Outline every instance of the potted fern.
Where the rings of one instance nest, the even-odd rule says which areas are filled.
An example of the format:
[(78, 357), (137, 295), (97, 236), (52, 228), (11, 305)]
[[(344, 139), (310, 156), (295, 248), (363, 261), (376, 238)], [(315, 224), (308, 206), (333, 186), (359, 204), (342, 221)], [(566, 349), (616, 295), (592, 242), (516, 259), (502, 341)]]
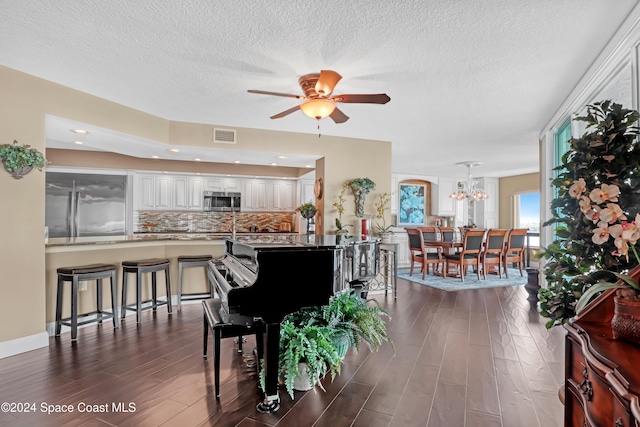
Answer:
[(281, 325), (279, 360), (279, 374), (283, 379), (288, 394), (294, 399), (294, 390), (305, 391), (311, 389), (317, 384), (324, 390), (320, 381), (327, 373), (331, 373), (332, 381), (340, 371), (341, 361), (336, 347), (332, 340), (330, 329), (325, 326), (307, 324), (297, 325), (293, 318), (286, 318)]
[(15, 139), (13, 144), (6, 144), (0, 145), (0, 158), (6, 171), (12, 175), (16, 179), (20, 179), (34, 168), (41, 170), (45, 167), (47, 163), (46, 159), (42, 153), (26, 144), (20, 145)]

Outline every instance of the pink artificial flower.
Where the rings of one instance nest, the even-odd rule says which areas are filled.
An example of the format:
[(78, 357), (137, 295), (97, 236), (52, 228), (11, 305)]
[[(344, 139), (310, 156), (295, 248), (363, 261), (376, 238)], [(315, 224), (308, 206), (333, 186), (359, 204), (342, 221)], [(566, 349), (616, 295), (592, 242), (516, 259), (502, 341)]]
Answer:
[(573, 183), (569, 189), (569, 195), (573, 198), (578, 198), (585, 190), (586, 192), (586, 183), (584, 179), (583, 178), (579, 178), (578, 180)]
[(620, 220), (626, 220), (627, 218), (622, 210), (618, 204), (608, 203), (605, 208), (600, 211), (600, 219), (610, 224), (614, 224)]
[(604, 243), (609, 239), (610, 233), (610, 228), (607, 222), (603, 221), (599, 221), (597, 229), (596, 227), (593, 231), (592, 241), (596, 244), (600, 245)]
[(602, 184), (601, 189), (594, 189), (589, 195), (590, 199), (594, 202), (598, 204), (602, 204), (608, 202), (617, 202), (618, 198), (617, 197), (620, 193), (619, 187), (615, 185)]

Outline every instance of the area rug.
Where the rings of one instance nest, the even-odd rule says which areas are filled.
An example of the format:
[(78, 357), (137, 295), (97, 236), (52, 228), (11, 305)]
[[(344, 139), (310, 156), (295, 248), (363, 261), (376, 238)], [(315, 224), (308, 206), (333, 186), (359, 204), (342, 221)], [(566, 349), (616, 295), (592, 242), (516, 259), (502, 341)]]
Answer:
[(398, 270), (397, 277), (420, 284), (432, 287), (446, 291), (453, 291), (475, 289), (524, 285), (527, 283), (527, 273), (523, 272), (524, 276), (521, 278), (519, 270), (509, 268), (509, 278), (505, 278), (504, 272), (501, 278), (494, 274), (487, 276), (487, 279), (482, 279), (478, 280), (476, 274), (472, 272), (465, 276), (464, 282), (459, 278), (434, 276), (433, 274), (427, 274), (423, 281), (422, 274), (418, 269), (414, 269), (413, 275), (409, 277), (409, 269), (404, 269)]

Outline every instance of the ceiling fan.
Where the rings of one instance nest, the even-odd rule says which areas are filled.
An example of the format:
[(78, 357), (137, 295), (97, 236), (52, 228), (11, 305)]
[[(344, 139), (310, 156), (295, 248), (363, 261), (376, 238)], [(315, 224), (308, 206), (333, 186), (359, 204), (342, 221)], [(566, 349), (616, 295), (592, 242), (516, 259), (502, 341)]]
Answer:
[(305, 96), (299, 95), (258, 90), (248, 90), (249, 93), (262, 94), (295, 98), (303, 101), (301, 104), (270, 117), (272, 119), (281, 118), (301, 109), (307, 116), (319, 120), (323, 118), (329, 117), (336, 123), (344, 123), (350, 118), (336, 107), (336, 103), (360, 103), (385, 104), (390, 101), (390, 97), (385, 94), (344, 94), (331, 96), (336, 85), (343, 77), (336, 72), (331, 70), (321, 70), (320, 73), (307, 74), (299, 78), (298, 82)]

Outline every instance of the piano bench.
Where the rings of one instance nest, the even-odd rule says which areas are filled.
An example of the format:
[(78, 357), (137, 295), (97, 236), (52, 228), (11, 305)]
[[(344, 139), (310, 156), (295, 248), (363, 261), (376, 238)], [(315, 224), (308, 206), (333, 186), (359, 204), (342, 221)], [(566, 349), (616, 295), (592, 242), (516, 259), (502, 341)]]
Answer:
[(255, 323), (251, 326), (229, 323), (225, 323), (220, 314), (222, 303), (219, 298), (215, 298), (202, 301), (203, 309), (204, 326), (203, 343), (203, 357), (207, 360), (208, 338), (210, 328), (214, 336), (214, 371), (215, 393), (216, 399), (219, 399), (220, 393), (220, 346), (222, 338), (238, 337), (238, 352), (242, 354), (242, 340), (245, 335), (255, 334), (258, 359), (262, 359), (263, 354), (262, 345), (263, 332), (260, 323)]
[[(170, 277), (169, 267), (171, 260), (163, 258), (153, 258), (133, 261), (122, 261), (122, 297), (121, 318), (125, 318), (127, 310), (136, 311), (136, 322), (141, 324), (141, 311), (149, 309), (156, 311), (157, 306), (167, 305), (168, 314), (172, 313)], [(127, 305), (127, 280), (129, 272), (136, 275), (136, 302), (132, 304)], [(163, 301), (157, 299), (156, 274), (160, 271), (165, 271), (166, 299)], [(152, 298), (150, 300), (142, 301), (142, 275), (145, 273), (151, 273)], [(150, 301), (151, 305), (143, 308), (142, 305)]]
[[(210, 255), (190, 255), (188, 256), (180, 256), (177, 258), (178, 264), (178, 310), (181, 311), (181, 302), (184, 300), (192, 300), (208, 298), (214, 298), (214, 286), (208, 282), (207, 275), (208, 262), (214, 258)], [(194, 268), (196, 267), (204, 267), (205, 279), (210, 288), (209, 293), (185, 294), (182, 293), (183, 285), (183, 268)]]

